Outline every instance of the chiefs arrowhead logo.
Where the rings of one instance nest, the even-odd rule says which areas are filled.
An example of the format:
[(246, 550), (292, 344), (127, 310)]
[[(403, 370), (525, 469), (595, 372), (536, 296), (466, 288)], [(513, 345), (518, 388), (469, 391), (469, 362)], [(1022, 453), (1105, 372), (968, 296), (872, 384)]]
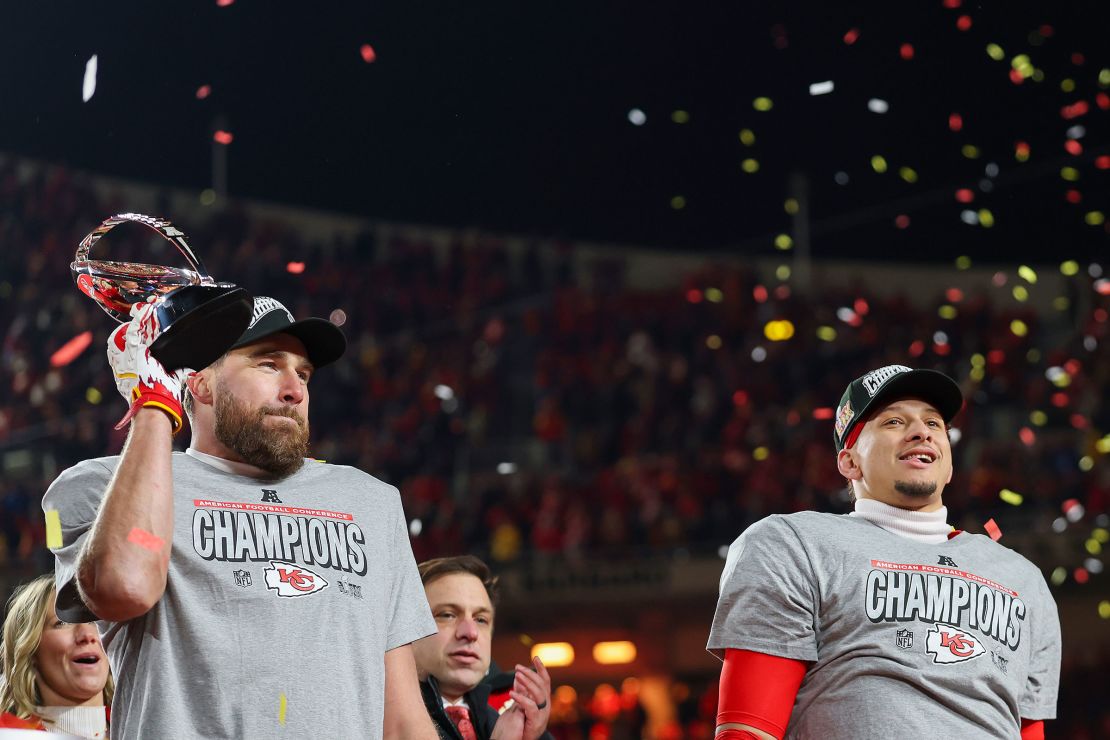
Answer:
[(926, 652), (932, 655), (935, 663), (945, 664), (962, 662), (973, 659), (984, 653), (985, 649), (979, 640), (968, 633), (949, 625), (938, 624), (928, 633), (926, 641)]
[(270, 561), (271, 567), (264, 569), (264, 577), (268, 589), (276, 590), (279, 597), (293, 597), (304, 596), (321, 590), (328, 586), (328, 582), (321, 576), (303, 566), (279, 561)]

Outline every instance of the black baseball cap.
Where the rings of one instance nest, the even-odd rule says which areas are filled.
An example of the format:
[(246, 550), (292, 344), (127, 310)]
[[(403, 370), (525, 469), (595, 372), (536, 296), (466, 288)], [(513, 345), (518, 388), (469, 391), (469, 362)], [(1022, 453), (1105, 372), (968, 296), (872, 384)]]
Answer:
[(851, 382), (845, 391), (837, 408), (834, 423), (834, 445), (838, 453), (842, 450), (854, 427), (866, 420), (869, 412), (894, 399), (912, 397), (921, 399), (933, 404), (941, 413), (946, 424), (950, 423), (963, 407), (963, 395), (957, 383), (951, 378), (941, 372), (924, 369), (914, 369), (900, 365), (890, 365), (873, 370)]
[(309, 318), (296, 321), (286, 307), (275, 299), (263, 296), (254, 297), (253, 312), (250, 324), (231, 348), (240, 347), (279, 332), (287, 333), (299, 339), (305, 346), (309, 359), (317, 369), (333, 362), (344, 354), (347, 343), (345, 337), (339, 328), (330, 321), (319, 318)]

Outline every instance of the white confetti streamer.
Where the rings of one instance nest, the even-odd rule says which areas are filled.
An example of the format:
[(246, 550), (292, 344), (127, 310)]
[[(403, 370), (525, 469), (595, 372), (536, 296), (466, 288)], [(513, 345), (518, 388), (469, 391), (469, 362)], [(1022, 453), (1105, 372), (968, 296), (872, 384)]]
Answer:
[(97, 66), (97, 55), (94, 55), (87, 61), (85, 71), (82, 89), (82, 96), (83, 102), (88, 102), (94, 94), (96, 86)]

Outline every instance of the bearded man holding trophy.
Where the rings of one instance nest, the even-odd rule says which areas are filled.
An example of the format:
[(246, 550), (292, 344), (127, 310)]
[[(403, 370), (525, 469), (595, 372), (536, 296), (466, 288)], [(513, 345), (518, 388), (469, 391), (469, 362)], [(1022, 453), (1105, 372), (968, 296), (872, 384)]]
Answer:
[[(437, 737), (421, 699), (411, 642), (436, 632), (413, 557), (398, 490), (356, 469), (309, 459), (309, 383), (318, 370), (342, 357), (347, 342), (338, 327), (319, 317), (296, 320), (281, 303), (211, 279), (181, 231), (167, 221), (127, 212), (106, 220), (82, 241), (72, 268), (77, 286), (122, 324), (109, 336), (107, 354), (119, 390), (129, 406), (118, 427), (131, 426), (121, 455), (83, 461), (61, 473), (43, 497), (48, 529), (55, 527), (57, 614), (64, 621), (97, 621), (117, 682), (111, 716), (113, 737)], [(91, 247), (117, 225), (129, 222), (145, 226), (173, 244), (190, 265), (188, 269), (89, 258)], [(189, 419), (189, 449), (176, 453), (171, 442)]]

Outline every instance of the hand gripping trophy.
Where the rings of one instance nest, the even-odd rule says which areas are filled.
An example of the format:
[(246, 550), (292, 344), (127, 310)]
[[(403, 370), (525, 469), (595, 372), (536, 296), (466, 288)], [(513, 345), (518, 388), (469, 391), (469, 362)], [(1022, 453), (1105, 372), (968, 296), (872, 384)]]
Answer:
[[(81, 240), (70, 269), (79, 290), (97, 302), (102, 309), (122, 324), (110, 336), (108, 350), (118, 388), (131, 407), (116, 428), (121, 428), (144, 406), (156, 406), (169, 414), (174, 422), (174, 434), (183, 426), (182, 398), (186, 368), (203, 369), (222, 356), (243, 333), (252, 318), (253, 299), (242, 287), (213, 280), (181, 232), (169, 221), (134, 213), (121, 213), (104, 221)], [(88, 259), (92, 247), (113, 228), (125, 222), (141, 223), (175, 246), (189, 264), (189, 269), (143, 263)]]

